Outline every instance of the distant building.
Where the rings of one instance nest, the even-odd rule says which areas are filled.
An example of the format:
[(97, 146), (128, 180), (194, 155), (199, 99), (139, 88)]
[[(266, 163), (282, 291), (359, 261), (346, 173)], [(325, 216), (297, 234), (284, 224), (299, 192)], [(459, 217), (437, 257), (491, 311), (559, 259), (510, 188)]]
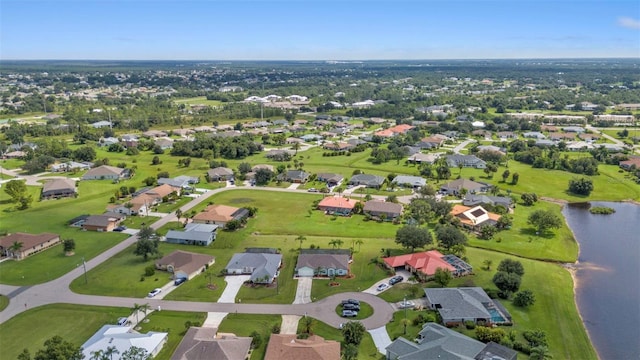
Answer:
[(46, 182), (43, 186), (41, 197), (43, 199), (55, 199), (65, 197), (75, 197), (77, 194), (76, 184), (75, 180), (69, 179), (55, 179)]

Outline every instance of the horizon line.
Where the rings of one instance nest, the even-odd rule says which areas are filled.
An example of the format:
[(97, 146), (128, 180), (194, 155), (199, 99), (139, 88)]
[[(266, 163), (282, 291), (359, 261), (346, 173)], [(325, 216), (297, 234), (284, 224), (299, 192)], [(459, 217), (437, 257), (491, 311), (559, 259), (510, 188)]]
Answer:
[(196, 61), (227, 62), (254, 61), (260, 62), (277, 61), (317, 62), (319, 61), (328, 62), (352, 62), (375, 61), (449, 61), (453, 60), (457, 61), (466, 60), (468, 61), (473, 60), (477, 61), (494, 60), (604, 60), (627, 59), (635, 59), (640, 60), (640, 56), (618, 56), (616, 57), (539, 57), (519, 58), (515, 57), (511, 58), (507, 57), (501, 58), (430, 58), (403, 59), (399, 58), (377, 59), (294, 59), (107, 59), (89, 58), (85, 59), (79, 58), (52, 58), (30, 59), (0, 59), (0, 62), (7, 61), (176, 61), (187, 61), (191, 62)]

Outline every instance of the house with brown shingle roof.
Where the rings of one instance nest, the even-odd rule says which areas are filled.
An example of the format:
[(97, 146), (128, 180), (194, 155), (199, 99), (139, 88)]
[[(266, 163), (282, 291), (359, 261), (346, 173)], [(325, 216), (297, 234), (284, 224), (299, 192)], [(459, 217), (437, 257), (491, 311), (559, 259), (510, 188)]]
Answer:
[(327, 340), (314, 334), (306, 339), (298, 339), (296, 334), (272, 334), (269, 341), (264, 359), (265, 360), (340, 360), (340, 343), (332, 340)]
[(629, 160), (620, 161), (619, 164), (620, 167), (626, 170), (629, 170), (635, 165), (636, 168), (640, 168), (640, 156), (633, 156), (628, 159)]
[(89, 170), (82, 176), (82, 180), (118, 180), (122, 178), (126, 178), (130, 176), (130, 170), (106, 165), (103, 165)]
[(190, 327), (172, 356), (170, 360), (202, 360), (206, 359), (225, 360), (248, 360), (252, 341), (252, 337), (239, 337), (232, 334), (224, 333), (226, 334), (217, 333), (217, 328), (207, 327)]
[(224, 228), (229, 221), (236, 220), (241, 221), (247, 218), (249, 214), (247, 209), (228, 206), (224, 205), (215, 204), (207, 206), (203, 212), (195, 215), (192, 219), (194, 223), (211, 224), (217, 225), (221, 228)]
[(41, 197), (43, 199), (49, 199), (67, 197), (74, 197), (77, 195), (76, 182), (71, 179), (55, 179), (45, 183), (42, 190)]
[(215, 257), (208, 255), (177, 250), (156, 261), (155, 266), (158, 270), (167, 271), (172, 274), (172, 279), (183, 278), (191, 279), (205, 270), (215, 262)]
[(383, 215), (386, 220), (392, 220), (401, 216), (404, 207), (400, 204), (396, 203), (377, 200), (370, 200), (365, 203), (363, 209), (363, 213), (371, 216), (381, 218)]
[(92, 231), (104, 232), (111, 231), (122, 221), (127, 218), (125, 215), (111, 212), (106, 213), (101, 215), (91, 215), (85, 219), (82, 225), (83, 230)]
[[(0, 238), (0, 255), (13, 257), (19, 260), (23, 259), (28, 256), (44, 250), (61, 242), (59, 234), (48, 233), (44, 233), (36, 235), (32, 234), (17, 232)], [(21, 248), (13, 251), (11, 248), (16, 242), (22, 244)]]

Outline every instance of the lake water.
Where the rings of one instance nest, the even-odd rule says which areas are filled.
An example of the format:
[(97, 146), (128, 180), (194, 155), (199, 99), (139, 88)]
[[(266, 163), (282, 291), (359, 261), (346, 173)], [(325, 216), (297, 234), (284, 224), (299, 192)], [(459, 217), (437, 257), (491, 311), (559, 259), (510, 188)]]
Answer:
[(640, 206), (629, 203), (592, 202), (591, 206), (607, 206), (615, 209), (617, 213), (610, 215), (595, 215), (590, 213), (587, 206), (568, 205), (562, 210), (580, 245), (580, 253), (576, 273), (577, 282), (576, 295), (579, 310), (594, 346), (602, 360), (613, 360), (640, 359)]

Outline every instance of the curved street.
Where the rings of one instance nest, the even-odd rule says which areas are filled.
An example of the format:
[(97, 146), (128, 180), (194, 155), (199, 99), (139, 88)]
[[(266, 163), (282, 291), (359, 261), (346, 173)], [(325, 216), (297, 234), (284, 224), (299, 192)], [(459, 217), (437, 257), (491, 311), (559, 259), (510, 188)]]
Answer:
[[(58, 278), (41, 284), (20, 287), (0, 284), (0, 294), (5, 294), (10, 300), (9, 304), (0, 314), (0, 324), (23, 312), (36, 307), (57, 303), (66, 303), (84, 305), (110, 306), (131, 308), (143, 300), (155, 309), (159, 306), (165, 310), (261, 314), (308, 315), (335, 327), (346, 320), (336, 313), (335, 309), (343, 299), (353, 298), (370, 304), (374, 310), (374, 315), (360, 321), (368, 330), (385, 326), (391, 319), (395, 310), (392, 305), (374, 295), (361, 292), (349, 292), (333, 295), (318, 301), (306, 304), (246, 304), (173, 301), (154, 299), (129, 298), (75, 294), (69, 288), (70, 282), (83, 275), (83, 267), (79, 266), (73, 270)], [(224, 191), (237, 190), (250, 190), (303, 193), (313, 195), (318, 194), (292, 189), (249, 187), (227, 187), (208, 191), (181, 207), (180, 210), (185, 213), (211, 196)], [(135, 243), (137, 236), (133, 235), (86, 262), (86, 271), (91, 270), (118, 253)], [(153, 223), (151, 227), (156, 230), (169, 222), (177, 220), (175, 214), (171, 213)]]

